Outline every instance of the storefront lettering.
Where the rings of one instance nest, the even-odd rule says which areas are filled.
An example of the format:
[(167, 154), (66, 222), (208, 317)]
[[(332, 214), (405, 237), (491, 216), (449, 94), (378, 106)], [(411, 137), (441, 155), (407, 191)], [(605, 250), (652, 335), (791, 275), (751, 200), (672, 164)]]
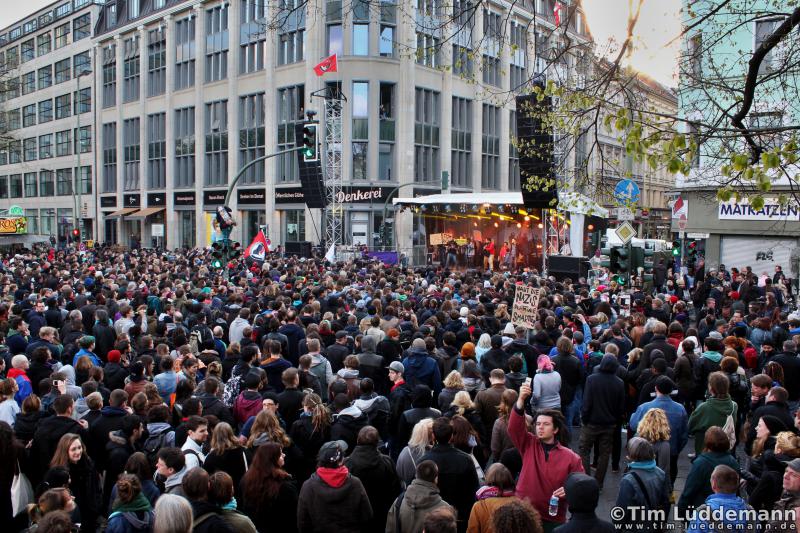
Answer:
[(782, 206), (777, 203), (768, 203), (761, 209), (756, 210), (748, 204), (742, 204), (729, 202), (719, 203), (719, 219), (765, 220), (780, 219), (792, 219), (796, 220), (800, 219), (800, 208), (797, 206)]
[(773, 251), (766, 251), (768, 252), (759, 251), (756, 255), (756, 261), (773, 261)]
[(361, 202), (376, 199), (382, 199), (382, 189), (378, 188), (377, 189), (361, 190), (356, 190), (355, 192), (345, 193), (344, 191), (340, 191), (337, 196), (337, 202), (344, 203)]
[(0, 219), (0, 234), (23, 234), (27, 233), (27, 217), (5, 217)]

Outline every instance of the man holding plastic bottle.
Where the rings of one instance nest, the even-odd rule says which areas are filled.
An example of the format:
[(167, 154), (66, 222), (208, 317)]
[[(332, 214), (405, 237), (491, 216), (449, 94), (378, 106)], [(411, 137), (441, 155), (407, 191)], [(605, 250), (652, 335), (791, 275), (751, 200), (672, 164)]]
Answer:
[(539, 513), (543, 522), (544, 533), (548, 533), (566, 521), (567, 504), (565, 498), (564, 484), (569, 475), (574, 472), (585, 472), (580, 457), (568, 447), (569, 439), (564, 419), (560, 411), (549, 409), (541, 410), (535, 413), (535, 434), (528, 432), (526, 427), (524, 407), (531, 394), (530, 379), (521, 385), (519, 397), (508, 422), (508, 431), (511, 439), (521, 456), (522, 467), (516, 489), (517, 496), (528, 500)]

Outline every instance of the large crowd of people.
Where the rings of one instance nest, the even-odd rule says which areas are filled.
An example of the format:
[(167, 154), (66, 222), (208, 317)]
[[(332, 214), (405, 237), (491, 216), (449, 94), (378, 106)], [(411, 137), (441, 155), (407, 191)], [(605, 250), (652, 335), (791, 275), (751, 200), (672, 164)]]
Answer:
[[(68, 247), (5, 254), (0, 269), (0, 513), (10, 531), (156, 533), (294, 532), (610, 532), (630, 527), (655, 532), (677, 522), (694, 532), (727, 527), (794, 531), (800, 499), (800, 357), (800, 314), (793, 312), (790, 287), (779, 267), (773, 276), (756, 275), (747, 267), (681, 273), (666, 267), (654, 284), (621, 287), (611, 282), (546, 278), (534, 270), (453, 270), (435, 266), (405, 268), (360, 259), (334, 264), (314, 259), (268, 256), (265, 263), (214, 270), (207, 249), (162, 252), (105, 247), (81, 252)], [(533, 329), (512, 322), (515, 289), (522, 284), (542, 288)], [(596, 509), (603, 489), (617, 498), (612, 516), (600, 516)], [(608, 469), (622, 474), (611, 488)], [(686, 480), (681, 491), (674, 488), (679, 475)]]

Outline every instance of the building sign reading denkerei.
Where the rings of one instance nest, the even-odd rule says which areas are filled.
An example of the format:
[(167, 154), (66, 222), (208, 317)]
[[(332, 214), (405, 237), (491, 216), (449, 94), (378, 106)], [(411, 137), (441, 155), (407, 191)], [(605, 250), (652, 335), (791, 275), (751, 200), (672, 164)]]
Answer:
[[(344, 187), (336, 200), (343, 204), (379, 204), (384, 202), (394, 189), (387, 187)], [(303, 189), (298, 187), (291, 188), (275, 188), (275, 204), (304, 203), (304, 199)]]

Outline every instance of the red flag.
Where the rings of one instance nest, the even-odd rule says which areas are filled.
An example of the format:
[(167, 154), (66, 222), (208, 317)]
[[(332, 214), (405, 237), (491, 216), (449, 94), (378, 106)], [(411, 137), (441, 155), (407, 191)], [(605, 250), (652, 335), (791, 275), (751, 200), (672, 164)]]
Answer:
[(562, 7), (561, 3), (557, 2), (556, 1), (553, 8), (553, 12), (555, 21), (555, 25), (558, 26), (560, 25), (560, 16)]
[(263, 231), (259, 231), (249, 246), (245, 250), (243, 256), (246, 262), (263, 264), (266, 258), (266, 255), (269, 251), (269, 241), (264, 235)]
[(317, 76), (322, 76), (328, 72), (337, 72), (337, 57), (335, 53), (325, 59), (317, 65), (313, 69)]

